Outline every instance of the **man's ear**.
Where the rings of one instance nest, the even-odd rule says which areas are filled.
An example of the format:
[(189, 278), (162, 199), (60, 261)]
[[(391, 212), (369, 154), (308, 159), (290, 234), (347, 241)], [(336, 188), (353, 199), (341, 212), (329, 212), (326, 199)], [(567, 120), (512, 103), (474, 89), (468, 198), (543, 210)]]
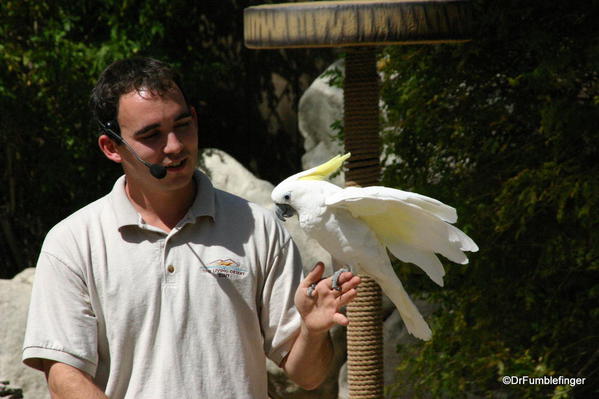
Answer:
[(117, 163), (122, 163), (122, 158), (120, 154), (117, 149), (117, 145), (114, 140), (112, 140), (108, 135), (102, 134), (98, 139), (98, 144), (101, 150), (107, 158)]

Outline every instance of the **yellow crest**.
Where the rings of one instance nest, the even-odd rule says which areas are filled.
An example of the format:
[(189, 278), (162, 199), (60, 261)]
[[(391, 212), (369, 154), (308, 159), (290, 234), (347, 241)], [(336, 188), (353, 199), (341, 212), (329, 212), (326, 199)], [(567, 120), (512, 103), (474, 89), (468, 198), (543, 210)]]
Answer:
[(298, 178), (298, 180), (324, 180), (341, 168), (343, 162), (351, 156), (351, 153), (346, 153), (344, 156), (338, 155), (328, 161), (305, 172), (306, 174)]

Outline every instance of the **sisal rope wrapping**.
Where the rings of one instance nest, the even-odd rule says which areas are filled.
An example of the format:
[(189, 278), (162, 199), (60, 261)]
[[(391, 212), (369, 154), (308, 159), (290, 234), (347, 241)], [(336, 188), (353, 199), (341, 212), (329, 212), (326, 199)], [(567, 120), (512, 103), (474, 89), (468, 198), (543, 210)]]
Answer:
[[(378, 184), (380, 176), (379, 158), (380, 154), (379, 119), (378, 98), (379, 100), (378, 77), (376, 69), (376, 55), (373, 48), (355, 48), (347, 51), (344, 90), (344, 125), (345, 151), (353, 153), (348, 163), (348, 170), (346, 174), (346, 185), (370, 186)], [(357, 297), (348, 307), (347, 312), (350, 322), (347, 330), (349, 395), (351, 399), (366, 399), (383, 398), (383, 371), (382, 308), (381, 291), (377, 283), (368, 276), (361, 275), (362, 282), (359, 288)]]

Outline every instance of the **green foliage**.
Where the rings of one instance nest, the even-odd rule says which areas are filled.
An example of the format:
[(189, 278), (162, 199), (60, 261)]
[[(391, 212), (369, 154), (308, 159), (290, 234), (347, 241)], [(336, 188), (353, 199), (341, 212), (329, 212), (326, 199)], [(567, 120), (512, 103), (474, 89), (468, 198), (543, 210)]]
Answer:
[[(474, 41), (459, 45), (388, 47), (383, 57), (383, 98), (386, 104), (385, 140), (389, 166), (385, 169), (384, 183), (429, 195), (457, 207), (460, 217), (458, 224), (479, 244), (481, 251), (470, 256), (470, 264), (463, 266), (446, 263), (447, 275), (444, 289), (426, 283), (420, 286), (421, 294), (441, 306), (433, 320), (434, 339), (416, 348), (398, 348), (405, 359), (399, 367), (398, 395), (416, 392), (418, 397), (465, 397), (473, 394), (481, 397), (540, 398), (590, 397), (599, 392), (599, 246), (597, 208), (599, 200), (599, 74), (599, 35), (596, 29), (597, 2), (521, 1), (498, 2), (483, 0), (475, 2), (478, 26)], [(587, 377), (586, 384), (579, 387), (543, 385), (503, 385), (500, 378), (505, 375)]]
[[(314, 76), (333, 57), (328, 50), (260, 51), (246, 49), (243, 44), (243, 9), (257, 1), (236, 1), (202, 2), (186, 0), (126, 0), (87, 0), (77, 1), (55, 0), (2, 0), (0, 7), (0, 187), (0, 277), (10, 277), (23, 268), (34, 265), (44, 235), (52, 225), (78, 208), (106, 193), (121, 170), (102, 157), (96, 145), (95, 127), (91, 126), (87, 105), (89, 94), (100, 72), (114, 60), (135, 55), (154, 56), (176, 65), (183, 74), (190, 101), (195, 105), (200, 117), (200, 143), (202, 147), (217, 147), (229, 152), (263, 178), (277, 181), (300, 167), (301, 139), (297, 131), (286, 132), (278, 111), (282, 99), (296, 101), (305, 81)], [(274, 87), (273, 74), (283, 77), (283, 87)]]

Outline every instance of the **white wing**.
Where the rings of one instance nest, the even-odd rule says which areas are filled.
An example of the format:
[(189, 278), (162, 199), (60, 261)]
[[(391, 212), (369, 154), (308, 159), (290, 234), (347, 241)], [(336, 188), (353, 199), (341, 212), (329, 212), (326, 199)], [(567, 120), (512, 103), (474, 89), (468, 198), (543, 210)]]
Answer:
[(333, 215), (322, 227), (321, 234), (318, 241), (337, 259), (345, 264), (351, 265), (356, 271), (367, 274), (374, 279), (397, 308), (409, 332), (416, 337), (425, 340), (431, 339), (432, 333), (428, 325), (410, 298), (397, 275), (394, 271), (386, 250), (374, 231), (363, 221), (353, 216), (348, 211), (336, 209)]
[(450, 224), (458, 219), (455, 209), (432, 198), (417, 194), (385, 187), (375, 186), (364, 188), (351, 187), (342, 190), (326, 199), (326, 206), (339, 207), (349, 210), (353, 216), (364, 220), (375, 233), (381, 242), (400, 260), (416, 264), (426, 272), (432, 280), (443, 286), (444, 268), (435, 253), (439, 253), (455, 263), (466, 264), (468, 260), (463, 251), (477, 251), (478, 247), (470, 237)]
[(376, 213), (376, 207), (373, 208), (374, 201), (380, 201), (376, 205), (384, 205), (384, 202), (408, 204), (416, 206), (424, 211), (441, 219), (449, 223), (455, 223), (457, 220), (457, 213), (455, 209), (433, 198), (419, 194), (400, 190), (382, 186), (372, 186), (363, 188), (355, 187), (348, 187), (339, 192), (334, 196), (327, 198), (327, 204), (333, 206), (336, 204), (347, 202), (354, 202), (353, 206), (356, 210), (359, 207), (364, 207), (363, 211), (365, 214), (372, 211)]

